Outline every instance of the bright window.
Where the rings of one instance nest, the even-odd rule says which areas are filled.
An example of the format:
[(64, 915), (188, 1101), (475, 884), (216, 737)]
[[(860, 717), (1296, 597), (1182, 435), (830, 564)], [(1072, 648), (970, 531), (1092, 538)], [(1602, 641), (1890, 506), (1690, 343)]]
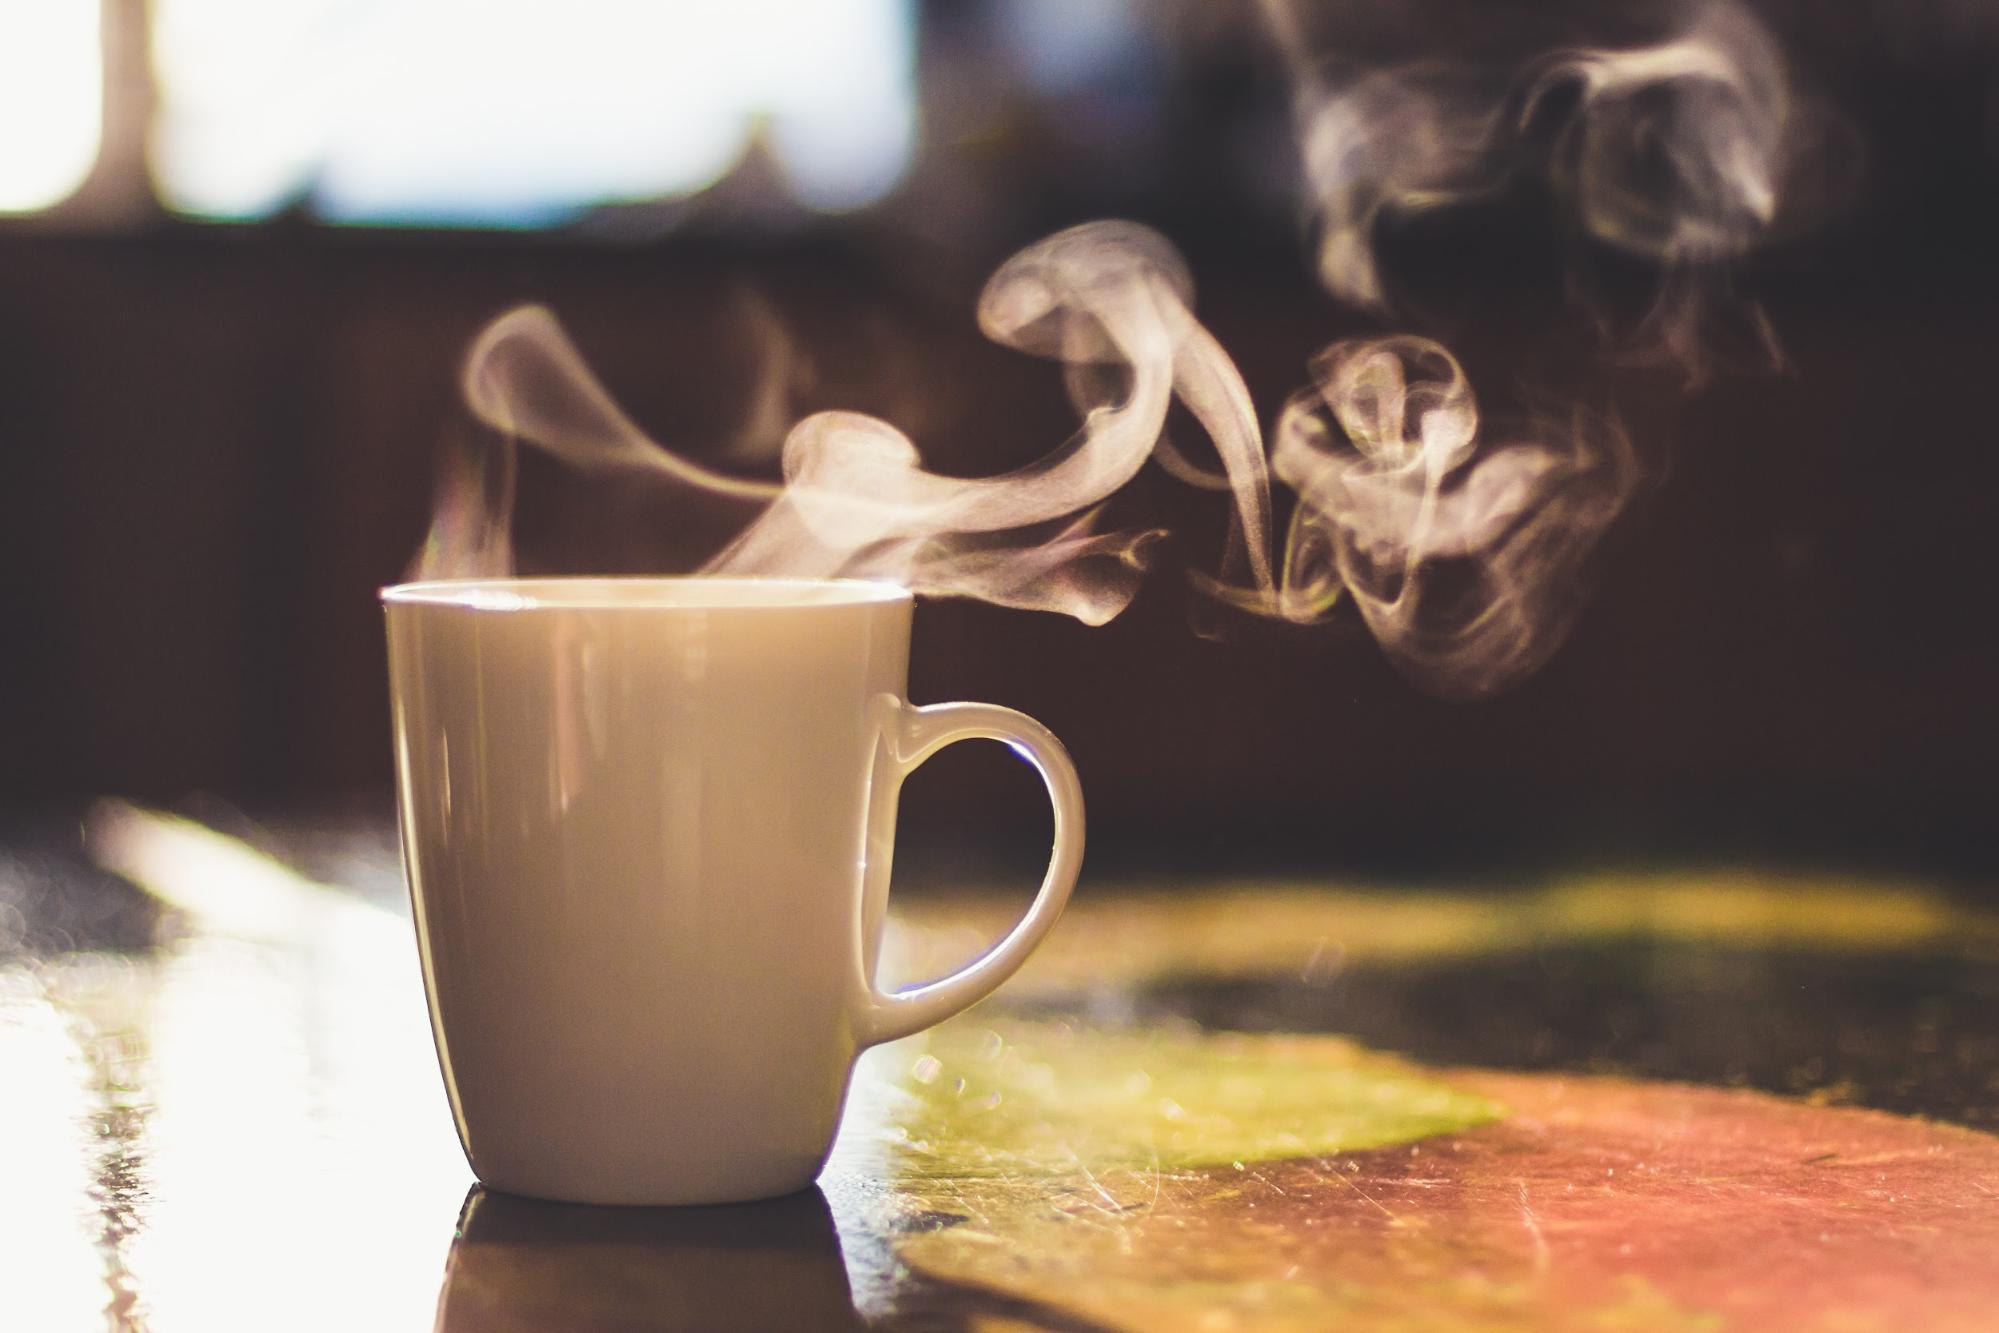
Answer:
[(0, 0), (0, 213), (36, 212), (62, 202), (84, 182), (97, 159), (102, 129), (103, 67), (99, 0)]
[(891, 190), (907, 166), (915, 140), (913, 19), (907, 0), (322, 0), (154, 0), (153, 54), (161, 101), (152, 144), (153, 173), (168, 207), (197, 216), (254, 220), (299, 201), (327, 220), (362, 223), (533, 227), (558, 224), (596, 204), (685, 197), (723, 178), (756, 142), (765, 147), (784, 191), (807, 208), (839, 211), (865, 206)]

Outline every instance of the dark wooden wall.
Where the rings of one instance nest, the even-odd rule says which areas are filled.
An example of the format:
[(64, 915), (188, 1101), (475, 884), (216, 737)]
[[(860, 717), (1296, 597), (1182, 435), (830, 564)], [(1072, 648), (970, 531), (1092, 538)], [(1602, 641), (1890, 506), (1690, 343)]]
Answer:
[[(1500, 405), (1524, 382), (1616, 403), (1663, 472), (1609, 545), (1597, 594), (1563, 654), (1523, 688), (1476, 705), (1438, 702), (1397, 678), (1353, 620), (1311, 632), (1241, 622), (1215, 641), (1190, 630), (1191, 600), (1168, 565), (1126, 618), (1098, 631), (1048, 617), (937, 603), (920, 614), (916, 695), (986, 697), (1031, 709), (1069, 740), (1085, 773), (1104, 855), (1171, 864), (1417, 862), (1464, 866), (1599, 854), (1862, 856), (1978, 872), (1991, 868), (1999, 642), (1991, 623), (1999, 438), (1990, 418), (1999, 346), (1990, 275), (1942, 268), (1887, 282), (1837, 248), (1768, 285), (1792, 368), (1775, 376), (1730, 375), (1691, 395), (1671, 376), (1604, 371), (1595, 350), (1523, 295), (1517, 322), (1469, 321), (1458, 343), (1476, 384)], [(0, 791), (14, 804), (117, 791), (165, 800), (201, 790), (277, 805), (384, 787), (389, 772), (376, 588), (404, 570), (426, 522), (436, 450), (457, 422), (456, 361), (481, 322), (518, 298), (548, 301), (646, 427), (696, 450), (726, 438), (755, 375), (742, 293), (759, 291), (815, 368), (798, 407), (854, 406), (898, 419), (943, 467), (990, 472), (1051, 447), (1072, 425), (1052, 369), (979, 341), (969, 311), (977, 271), (912, 276), (889, 255), (859, 250), (580, 249), (521, 241), (346, 235), (283, 227), (266, 232), (173, 229), (120, 238), (0, 237)], [(1203, 312), (1271, 411), (1317, 346), (1358, 326), (1312, 290), (1298, 250), (1242, 255), (1219, 245), (1195, 256)], [(1038, 820), (1023, 776), (991, 755), (944, 763), (911, 806), (941, 847), (983, 852)], [(597, 487), (563, 502), (608, 541), (576, 558), (599, 567), (642, 567), (673, 518), (646, 498)], [(546, 468), (526, 481), (551, 493), (569, 483)], [(1200, 516), (1185, 554), (1201, 559)]]

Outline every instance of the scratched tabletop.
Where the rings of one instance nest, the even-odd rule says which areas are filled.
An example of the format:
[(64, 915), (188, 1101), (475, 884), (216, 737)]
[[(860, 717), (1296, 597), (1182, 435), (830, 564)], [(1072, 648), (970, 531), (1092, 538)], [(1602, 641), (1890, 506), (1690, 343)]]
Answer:
[[(1085, 883), (1063, 923), (1022, 975), (970, 1015), (863, 1058), (834, 1157), (816, 1190), (765, 1204), (678, 1210), (565, 1208), (475, 1189), (454, 1139), (433, 1054), (391, 833), (370, 821), (264, 828), (225, 814), (202, 823), (111, 805), (0, 834), (0, 1329), (1189, 1329), (1988, 1330), (1999, 1326), (1999, 917), (1933, 885), (1714, 869), (1592, 874), (1465, 892), (1288, 881)], [(944, 971), (985, 947), (1018, 908), (1006, 892), (904, 894), (892, 924), (886, 965), (911, 980)]]

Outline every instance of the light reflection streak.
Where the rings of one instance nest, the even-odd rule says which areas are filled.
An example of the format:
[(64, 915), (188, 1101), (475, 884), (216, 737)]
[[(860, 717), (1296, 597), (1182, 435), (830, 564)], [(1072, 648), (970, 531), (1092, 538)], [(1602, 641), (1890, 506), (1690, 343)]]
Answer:
[(38, 976), (23, 968), (0, 968), (0, 1070), (5, 1072), (4, 1090), (0, 1090), (0, 1146), (5, 1152), (4, 1188), (0, 1193), (0, 1325), (54, 1332), (104, 1328), (107, 1298), (92, 1206), (92, 1096), (88, 1065), (60, 1014), (50, 1003)]
[[(471, 1179), (449, 1129), (408, 925), (389, 914), (307, 881), (237, 843), (194, 825), (108, 805), (91, 818), (93, 853), (188, 915), (193, 931), (159, 955), (123, 961), (88, 955), (47, 965), (49, 1001), (24, 1006), (21, 973), (0, 973), (0, 1063), (11, 1075), (0, 1109), (0, 1144), (42, 1146), (26, 1173), (11, 1166), (0, 1204), (0, 1255), (37, 1255), (42, 1285), (55, 1284), (25, 1328), (99, 1327), (123, 1280), (98, 1260), (89, 1229), (73, 1244), (47, 1221), (117, 1191), (132, 1233), (108, 1256), (129, 1272), (132, 1317), (148, 1329), (393, 1328), (433, 1305), (455, 1214)], [(92, 1087), (91, 1045), (142, 1072), (143, 1102), (124, 1123), (123, 1180), (111, 1181), (111, 1150), (76, 1127), (105, 1122), (139, 1078), (131, 1068)], [(108, 1235), (122, 1224), (107, 1202), (96, 1229)], [(12, 1290), (0, 1293), (0, 1314), (21, 1310)], [(33, 1233), (17, 1250), (14, 1232)]]
[[(165, 962), (151, 1024), (154, 1113), (147, 1140), (152, 1196), (147, 1224), (129, 1245), (129, 1265), (159, 1330), (265, 1329), (277, 1324), (382, 1329), (429, 1303), (441, 1271), (450, 1218), (467, 1180), (448, 1132), (422, 1032), (371, 1013), (363, 996), (380, 984), (360, 958), (329, 949), (207, 938), (193, 941)], [(327, 1022), (341, 1009), (360, 1022)]]

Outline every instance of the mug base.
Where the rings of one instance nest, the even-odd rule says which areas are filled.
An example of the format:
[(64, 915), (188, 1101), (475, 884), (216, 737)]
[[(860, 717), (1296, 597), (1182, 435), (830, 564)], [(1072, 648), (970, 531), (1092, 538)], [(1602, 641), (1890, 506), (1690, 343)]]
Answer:
[(667, 1182), (652, 1181), (580, 1182), (545, 1181), (474, 1172), (481, 1186), (491, 1191), (544, 1202), (625, 1208), (694, 1207), (758, 1202), (790, 1196), (812, 1188), (824, 1163), (814, 1163), (808, 1172), (793, 1171), (730, 1182), (713, 1181)]
[(536, 1191), (480, 1180), (481, 1187), (492, 1192), (540, 1202), (597, 1207), (633, 1209), (712, 1206), (755, 1203), (790, 1197), (811, 1190), (817, 1182), (809, 1178), (805, 1183), (783, 1186), (769, 1191), (712, 1193), (702, 1192), (665, 1196), (650, 1192), (632, 1196), (602, 1197), (570, 1191)]

